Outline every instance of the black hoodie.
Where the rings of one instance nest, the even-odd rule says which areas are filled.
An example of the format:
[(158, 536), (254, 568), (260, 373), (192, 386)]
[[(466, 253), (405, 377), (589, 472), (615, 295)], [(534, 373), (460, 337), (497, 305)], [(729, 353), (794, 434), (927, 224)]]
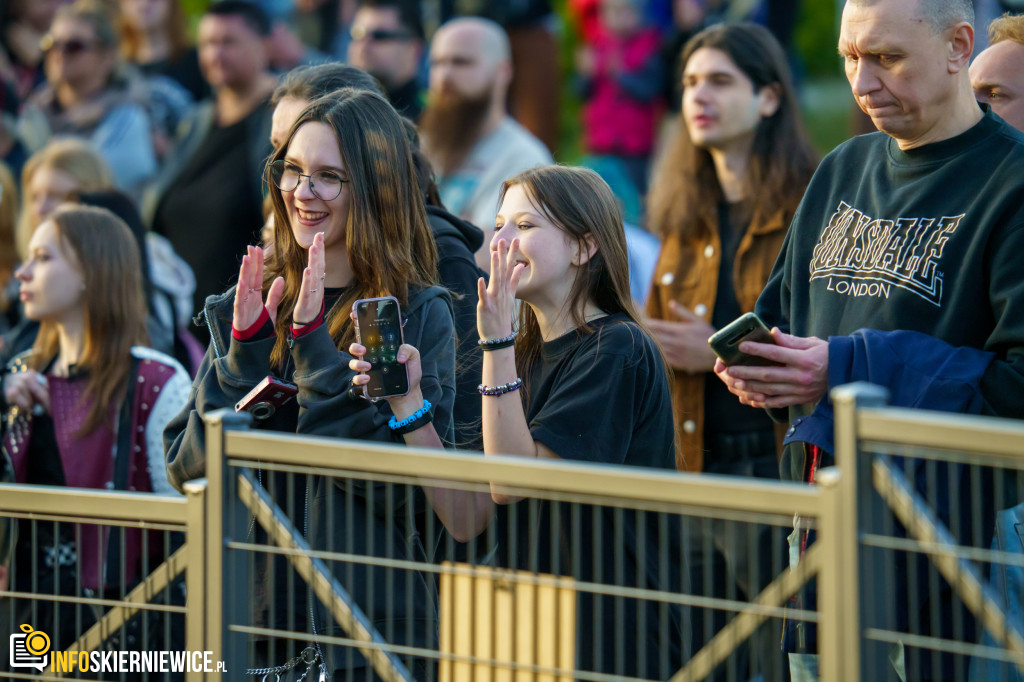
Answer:
[(474, 255), (485, 240), (481, 229), (439, 207), (427, 206), (430, 227), (434, 236), (439, 258), (438, 268), (440, 284), (452, 292), (457, 349), (456, 372), (456, 393), (453, 415), (455, 426), (455, 445), (461, 449), (482, 450), (480, 413), (481, 404), (477, 389), (481, 380), (482, 360), (477, 344), (478, 335), (476, 326), (477, 280), (487, 275), (475, 264)]

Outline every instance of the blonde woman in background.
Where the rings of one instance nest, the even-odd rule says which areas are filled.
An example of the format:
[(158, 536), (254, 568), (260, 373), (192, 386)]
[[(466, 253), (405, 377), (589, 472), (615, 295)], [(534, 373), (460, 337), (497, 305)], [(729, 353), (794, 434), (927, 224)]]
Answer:
[[(51, 142), (28, 159), (22, 169), (21, 180), (20, 214), (14, 227), (15, 264), (26, 261), (28, 257), (28, 245), (36, 228), (66, 200), (74, 200), (83, 193), (109, 189), (113, 187), (112, 175), (108, 167), (95, 149), (84, 140), (67, 138)], [(0, 363), (4, 363), (33, 344), (37, 332), (37, 324), (24, 316), (22, 306), (18, 301), (18, 286), (16, 281), (8, 287), (8, 275), (0, 281), (11, 292), (10, 305), (5, 313), (9, 327), (0, 339)], [(7, 188), (5, 186), (0, 213), (6, 213)], [(13, 189), (10, 195), (17, 197)]]
[(113, 178), (109, 167), (92, 145), (80, 139), (67, 138), (51, 142), (30, 157), (22, 170), (22, 209), (16, 230), (16, 241), (19, 257), (24, 260), (28, 243), (35, 228), (65, 200), (77, 194), (113, 188)]

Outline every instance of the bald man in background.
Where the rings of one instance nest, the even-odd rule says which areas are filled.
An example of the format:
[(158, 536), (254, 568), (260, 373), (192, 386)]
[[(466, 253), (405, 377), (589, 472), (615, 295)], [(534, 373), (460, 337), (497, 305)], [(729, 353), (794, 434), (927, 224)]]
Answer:
[(505, 30), (490, 20), (473, 17), (449, 21), (436, 32), (430, 47), (430, 72), (428, 102), (419, 122), (425, 151), (437, 174), (437, 183), (442, 200), (450, 212), (484, 229), (487, 237), (476, 255), (477, 265), (486, 270), (489, 266), (489, 237), (494, 226), (501, 183), (509, 177), (534, 166), (554, 163), (546, 146), (506, 113), (507, 93), (512, 74), (509, 44)]
[(989, 46), (974, 59), (969, 71), (972, 88), (978, 101), (990, 105), (994, 113), (1018, 130), (1024, 131), (1024, 16), (1006, 15), (993, 21), (988, 28)]

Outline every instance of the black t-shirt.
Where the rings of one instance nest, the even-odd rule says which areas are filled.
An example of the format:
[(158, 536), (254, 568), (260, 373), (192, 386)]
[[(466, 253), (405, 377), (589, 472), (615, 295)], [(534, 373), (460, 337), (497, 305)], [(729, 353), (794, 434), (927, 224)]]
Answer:
[[(711, 323), (715, 329), (721, 329), (744, 313), (738, 300), (734, 285), (734, 265), (745, 230), (750, 221), (749, 211), (744, 203), (731, 203), (721, 202), (718, 208), (718, 223), (721, 253), (718, 281)], [(705, 451), (712, 459), (715, 455), (706, 446), (714, 441), (713, 434), (732, 433), (773, 429), (772, 420), (764, 410), (743, 405), (713, 372), (705, 372), (705, 409), (704, 432)]]
[(155, 214), (153, 228), (168, 238), (177, 253), (189, 264), (196, 276), (195, 310), (201, 309), (206, 296), (220, 293), (237, 278), (240, 260), (247, 245), (256, 243), (262, 225), (261, 198), (252, 179), (260, 174), (260, 169), (252, 167), (248, 133), (253, 127), (251, 118), (266, 116), (265, 107), (259, 106), (247, 117), (231, 125), (222, 127), (214, 125), (160, 201)]
[[(523, 377), (529, 392), (527, 418), (533, 437), (564, 459), (675, 470), (673, 417), (666, 369), (653, 340), (621, 313), (590, 322), (594, 334), (582, 335), (575, 331), (544, 344), (539, 362)], [(581, 505), (574, 511), (570, 504), (528, 499), (498, 510), (499, 564), (520, 569), (571, 576), (578, 580), (652, 589), (679, 589), (680, 564), (676, 521), (670, 517), (661, 529), (657, 513), (639, 514), (633, 510)], [(659, 677), (663, 652), (673, 664), (679, 660), (679, 610), (623, 599), (602, 598), (580, 591), (577, 608), (577, 656), (580, 669), (622, 675)], [(630, 639), (620, 660), (616, 652), (625, 637)], [(634, 638), (646, 628), (643, 645)], [(659, 573), (663, 561), (668, 571)]]
[(417, 78), (414, 78), (394, 90), (388, 92), (388, 99), (397, 112), (415, 122), (419, 120), (423, 107), (423, 101), (421, 95), (421, 91)]
[(594, 334), (582, 335), (575, 331), (543, 344), (540, 360), (524, 378), (529, 390), (528, 420), (533, 437), (563, 458), (608, 463), (674, 469), (674, 430), (667, 376), (661, 356), (652, 340), (623, 314), (604, 316), (590, 323)]

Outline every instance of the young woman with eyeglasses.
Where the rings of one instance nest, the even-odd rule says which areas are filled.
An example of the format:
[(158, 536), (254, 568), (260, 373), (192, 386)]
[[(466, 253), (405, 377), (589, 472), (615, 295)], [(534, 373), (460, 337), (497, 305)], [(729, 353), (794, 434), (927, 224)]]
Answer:
[[(451, 304), (447, 291), (435, 286), (437, 258), (403, 126), (393, 108), (377, 93), (344, 89), (313, 101), (304, 109), (268, 165), (267, 177), (274, 208), (274, 250), (265, 260), (262, 250), (251, 246), (243, 258), (237, 287), (208, 301), (203, 313), (212, 337), (190, 404), (165, 432), (169, 478), (175, 486), (205, 474), (203, 415), (214, 409), (232, 406), (269, 374), (296, 384), (298, 396), (256, 424), (261, 428), (292, 433), (439, 447), (451, 441), (455, 351)], [(315, 542), (356, 554), (391, 552), (389, 558), (421, 560), (425, 557), (411, 540), (417, 533), (410, 520), (424, 508), (417, 488), (410, 508), (404, 498), (389, 506), (380, 484), (360, 484), (339, 479), (317, 490), (313, 516), (333, 508), (332, 524), (338, 537), (327, 537), (320, 522)], [(350, 313), (355, 300), (393, 295), (401, 304), (405, 345), (399, 354), (409, 369), (411, 391), (401, 398), (372, 403), (350, 389), (357, 370), (350, 368), (355, 331)], [(338, 568), (340, 580), (374, 621), (387, 623), (406, 644), (422, 646), (432, 640), (429, 588), (421, 574), (350, 567)], [(466, 501), (429, 488), (425, 496), (446, 527), (460, 540), (476, 535), (489, 520), (487, 503), (468, 514)], [(407, 596), (416, 613), (404, 614)], [(402, 429), (395, 423), (419, 414)], [(357, 654), (356, 668), (367, 665)]]

